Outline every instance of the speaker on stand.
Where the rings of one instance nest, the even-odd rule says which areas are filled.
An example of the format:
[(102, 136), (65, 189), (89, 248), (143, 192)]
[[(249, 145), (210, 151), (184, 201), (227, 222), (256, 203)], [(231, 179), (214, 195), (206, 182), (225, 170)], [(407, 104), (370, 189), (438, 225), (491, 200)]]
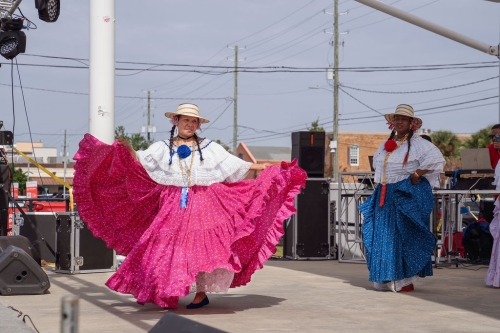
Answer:
[(292, 160), (297, 159), (299, 167), (305, 170), (309, 178), (324, 178), (325, 154), (325, 132), (292, 132)]
[(325, 153), (325, 132), (293, 132), (292, 137), (292, 160), (296, 158), (299, 166), (307, 172), (306, 187), (296, 196), (295, 205), (297, 212), (285, 225), (285, 236), (284, 257), (290, 259), (331, 259), (331, 239), (330, 206), (330, 179), (324, 177)]

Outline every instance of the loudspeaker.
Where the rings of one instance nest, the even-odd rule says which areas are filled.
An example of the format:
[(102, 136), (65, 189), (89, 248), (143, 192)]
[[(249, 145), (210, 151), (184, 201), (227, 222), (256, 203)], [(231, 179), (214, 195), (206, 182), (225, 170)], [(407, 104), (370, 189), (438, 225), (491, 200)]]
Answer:
[(10, 170), (8, 165), (0, 165), (0, 236), (7, 236), (8, 220), (8, 197), (4, 190), (10, 191)]
[(0, 236), (0, 253), (4, 251), (7, 247), (12, 246), (18, 247), (24, 251), (41, 267), (41, 259), (38, 252), (27, 237), (17, 235), (15, 236)]
[(178, 332), (187, 333), (222, 333), (226, 332), (197, 322), (177, 315), (169, 312), (163, 316), (160, 320), (148, 333), (180, 333)]
[(296, 158), (300, 167), (306, 171), (309, 178), (320, 178), (324, 177), (325, 155), (325, 132), (292, 132), (292, 160)]
[(26, 212), (26, 214), (34, 225), (36, 230), (33, 227), (30, 222), (25, 219), (23, 225), (19, 227), (19, 234), (29, 239), (39, 254), (41, 258), (47, 262), (54, 263), (55, 261), (55, 255), (51, 252), (47, 246), (48, 243), (52, 249), (56, 249), (56, 213), (44, 212)]
[(306, 180), (306, 187), (296, 196), (295, 205), (297, 212), (293, 217), (285, 226), (285, 244), (284, 257), (291, 259), (310, 259), (314, 258), (331, 259), (330, 246), (331, 248), (330, 207), (330, 185), (328, 179), (317, 179), (313, 178)]
[(4, 296), (9, 295), (21, 295), (44, 294), (50, 287), (50, 283), (47, 275), (34, 259), (22, 249), (16, 246), (10, 245), (0, 253), (0, 294)]

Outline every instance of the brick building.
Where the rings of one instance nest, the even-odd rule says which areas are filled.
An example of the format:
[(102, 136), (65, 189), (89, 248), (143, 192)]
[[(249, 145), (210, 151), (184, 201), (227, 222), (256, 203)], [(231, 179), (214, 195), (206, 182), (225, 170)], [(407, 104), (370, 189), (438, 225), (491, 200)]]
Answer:
[[(382, 142), (387, 139), (390, 133), (345, 132), (339, 132), (338, 139), (338, 154), (339, 172), (363, 172), (370, 171), (371, 169), (369, 161), (369, 156), (373, 156), (376, 151)], [(331, 133), (327, 133), (325, 146), (327, 146), (325, 160), (325, 175), (332, 175), (332, 163), (333, 155), (330, 151), (329, 146)]]
[[(236, 150), (236, 156), (248, 162), (261, 164), (264, 163), (268, 163), (280, 166), (281, 161), (291, 162), (291, 147), (274, 147), (252, 146), (246, 146), (246, 144), (241, 141)], [(257, 171), (250, 171), (245, 179), (255, 179), (259, 173)]]

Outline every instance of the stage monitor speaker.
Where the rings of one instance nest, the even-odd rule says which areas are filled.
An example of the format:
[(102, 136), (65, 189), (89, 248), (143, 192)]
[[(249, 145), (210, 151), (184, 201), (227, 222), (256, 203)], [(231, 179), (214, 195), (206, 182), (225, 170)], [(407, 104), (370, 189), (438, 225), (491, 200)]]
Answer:
[(40, 267), (41, 263), (41, 259), (36, 249), (28, 238), (18, 235), (13, 236), (0, 236), (0, 253), (4, 251), (8, 246), (14, 246), (20, 248), (26, 252)]
[(325, 132), (292, 132), (292, 160), (296, 158), (300, 167), (306, 171), (309, 178), (320, 178), (324, 177), (325, 155)]
[(328, 179), (317, 179), (313, 178), (306, 180), (306, 186), (296, 197), (295, 205), (297, 212), (289, 222), (285, 226), (285, 246), (284, 257), (291, 259), (331, 259), (330, 214), (330, 185)]
[(22, 249), (16, 246), (10, 245), (0, 253), (0, 294), (4, 296), (11, 295), (23, 295), (44, 294), (50, 287), (50, 282), (47, 275), (34, 259)]
[(226, 332), (197, 322), (180, 316), (172, 313), (166, 313), (160, 320), (148, 333), (180, 333), (178, 332), (187, 333), (222, 333)]

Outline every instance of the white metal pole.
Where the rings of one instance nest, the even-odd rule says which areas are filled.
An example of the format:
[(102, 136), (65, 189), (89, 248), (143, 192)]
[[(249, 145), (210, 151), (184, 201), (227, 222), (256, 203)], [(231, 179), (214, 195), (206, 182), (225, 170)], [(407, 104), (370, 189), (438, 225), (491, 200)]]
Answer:
[(383, 12), (389, 15), (405, 21), (455, 41), (491, 55), (498, 55), (498, 46), (491, 46), (446, 28), (421, 18), (375, 0), (354, 0), (356, 1), (370, 7)]
[(110, 144), (114, 142), (115, 72), (115, 0), (90, 0), (90, 41), (89, 74), (89, 133), (105, 143)]
[(61, 333), (79, 333), (79, 319), (78, 321), (79, 313), (79, 298), (74, 295), (66, 295), (61, 300)]

